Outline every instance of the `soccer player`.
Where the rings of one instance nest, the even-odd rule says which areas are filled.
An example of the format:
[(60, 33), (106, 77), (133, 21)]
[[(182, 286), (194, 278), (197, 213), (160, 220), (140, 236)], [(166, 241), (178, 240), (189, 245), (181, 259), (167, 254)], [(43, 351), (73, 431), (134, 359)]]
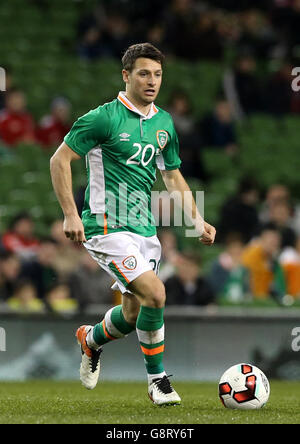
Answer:
[[(135, 330), (141, 347), (148, 376), (148, 393), (151, 400), (158, 405), (180, 404), (181, 399), (171, 385), (163, 365), (164, 343), (164, 319), (163, 315), (166, 297), (163, 282), (157, 277), (161, 250), (150, 210), (151, 190), (156, 178), (156, 167), (160, 170), (167, 189), (170, 193), (177, 190), (183, 201), (186, 191), (191, 191), (179, 170), (180, 164), (178, 140), (171, 116), (154, 104), (162, 82), (162, 68), (164, 55), (149, 42), (129, 46), (122, 59), (123, 66), (122, 75), (127, 88), (116, 99), (89, 112), (77, 120), (51, 159), (50, 165), (53, 186), (64, 214), (64, 233), (71, 240), (82, 243), (97, 263), (116, 280), (115, 284), (122, 292), (122, 305), (111, 308), (105, 315), (103, 320), (94, 326), (85, 325), (78, 328), (76, 335), (81, 348), (82, 358), (80, 369), (80, 378), (85, 388), (92, 389), (96, 386), (100, 371), (100, 354), (104, 344), (123, 337)], [(88, 176), (82, 219), (78, 215), (72, 192), (71, 162), (81, 157), (86, 156)], [(195, 202), (192, 198), (189, 204), (200, 240), (204, 245), (212, 245), (215, 237), (215, 228), (204, 221), (198, 211)]]

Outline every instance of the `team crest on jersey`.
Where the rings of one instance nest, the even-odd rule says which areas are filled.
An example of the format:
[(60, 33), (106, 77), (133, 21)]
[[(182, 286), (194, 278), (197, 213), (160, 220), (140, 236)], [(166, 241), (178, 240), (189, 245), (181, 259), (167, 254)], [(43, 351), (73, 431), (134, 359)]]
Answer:
[(168, 135), (167, 131), (163, 130), (158, 130), (156, 134), (157, 141), (161, 150), (166, 146), (168, 139)]
[(127, 269), (129, 270), (133, 270), (135, 269), (137, 265), (137, 261), (134, 255), (125, 258), (122, 262), (123, 266)]

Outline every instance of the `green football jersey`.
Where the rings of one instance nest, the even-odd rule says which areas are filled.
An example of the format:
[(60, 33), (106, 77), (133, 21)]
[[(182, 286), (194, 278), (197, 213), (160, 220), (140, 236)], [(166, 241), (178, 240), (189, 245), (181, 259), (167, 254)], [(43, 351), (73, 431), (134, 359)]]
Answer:
[(64, 138), (66, 144), (79, 155), (86, 156), (86, 162), (88, 179), (82, 216), (85, 233), (87, 239), (100, 234), (107, 234), (118, 231), (129, 231), (146, 237), (156, 235), (156, 228), (154, 219), (151, 213), (151, 190), (156, 179), (156, 168), (163, 170), (173, 170), (180, 167), (179, 149), (178, 138), (170, 114), (152, 104), (149, 114), (145, 117), (126, 97), (121, 91), (116, 99), (97, 108), (80, 117), (73, 125), (70, 131)]

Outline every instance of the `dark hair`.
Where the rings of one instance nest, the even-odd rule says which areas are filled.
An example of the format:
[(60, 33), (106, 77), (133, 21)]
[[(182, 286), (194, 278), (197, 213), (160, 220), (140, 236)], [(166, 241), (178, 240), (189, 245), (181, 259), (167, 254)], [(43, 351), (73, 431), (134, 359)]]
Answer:
[(169, 106), (173, 106), (172, 105), (175, 100), (181, 99), (185, 100), (190, 111), (192, 107), (191, 102), (191, 100), (189, 94), (183, 89), (176, 89), (172, 91), (169, 98)]
[(127, 49), (122, 58), (123, 68), (128, 71), (132, 71), (134, 64), (137, 59), (142, 57), (147, 58), (154, 60), (158, 62), (162, 65), (165, 57), (161, 51), (151, 44), (146, 42), (147, 43), (141, 43), (132, 45)]
[(261, 236), (264, 232), (269, 231), (278, 232), (276, 233), (280, 234), (280, 230), (278, 228), (275, 223), (271, 222), (267, 222), (267, 223), (261, 225), (259, 232), (259, 233)]
[(18, 258), (14, 252), (7, 250), (3, 248), (1, 248), (0, 251), (0, 261), (3, 262), (15, 257), (18, 259)]
[(27, 211), (23, 211), (18, 213), (11, 219), (9, 226), (10, 229), (14, 229), (15, 226), (19, 221), (24, 220), (28, 220), (33, 221), (33, 219), (31, 215)]
[(201, 255), (193, 250), (185, 250), (180, 253), (182, 257), (190, 262), (192, 262), (197, 265), (200, 266), (202, 262), (202, 258)]
[(50, 236), (42, 236), (39, 238), (40, 244), (50, 244), (48, 243), (55, 245), (59, 244), (58, 243), (55, 239)]
[(24, 94), (24, 91), (20, 88), (16, 86), (15, 86), (11, 88), (7, 91), (6, 92), (6, 97), (12, 96), (12, 95), (17, 93), (18, 94)]
[(259, 189), (259, 187), (257, 181), (253, 178), (249, 176), (244, 176), (240, 181), (238, 187), (238, 194), (242, 194), (250, 192), (255, 190), (256, 191), (260, 190)]

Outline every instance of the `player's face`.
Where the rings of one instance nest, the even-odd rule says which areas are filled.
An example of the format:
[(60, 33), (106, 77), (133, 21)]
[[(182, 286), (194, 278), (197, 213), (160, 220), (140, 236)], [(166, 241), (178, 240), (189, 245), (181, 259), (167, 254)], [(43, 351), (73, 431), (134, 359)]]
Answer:
[(139, 103), (144, 104), (150, 104), (156, 99), (161, 85), (162, 77), (162, 68), (160, 63), (148, 58), (138, 58), (135, 62), (134, 67), (131, 72), (123, 70), (123, 78), (127, 86), (126, 90), (130, 97)]

